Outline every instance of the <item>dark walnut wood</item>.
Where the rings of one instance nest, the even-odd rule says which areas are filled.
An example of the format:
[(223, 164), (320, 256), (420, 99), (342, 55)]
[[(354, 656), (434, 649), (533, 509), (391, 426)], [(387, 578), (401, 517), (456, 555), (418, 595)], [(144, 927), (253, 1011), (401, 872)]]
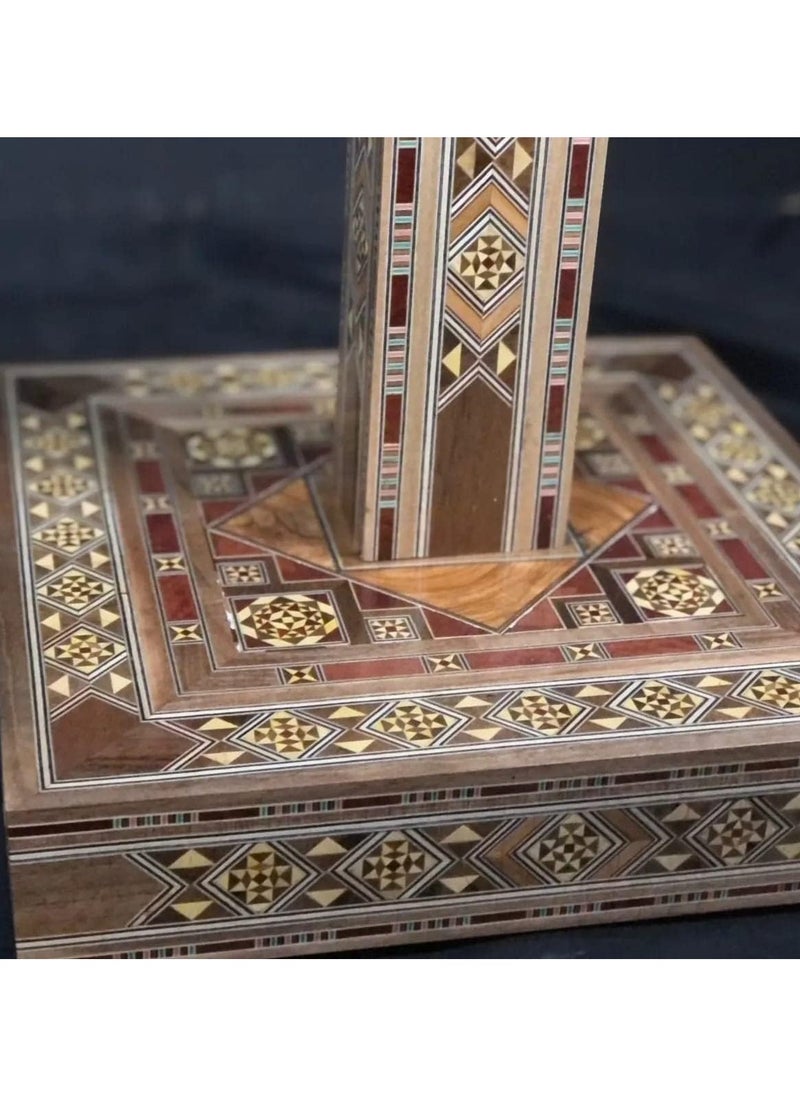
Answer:
[(589, 341), (566, 546), (531, 558), (364, 564), (348, 540), (331, 491), (330, 446), (336, 367), (334, 354), (11, 369), (5, 400), (2, 551), (3, 765), (18, 948), (21, 957), (283, 955), (796, 901), (800, 880), (800, 481), (796, 446), (699, 343), (673, 338)]

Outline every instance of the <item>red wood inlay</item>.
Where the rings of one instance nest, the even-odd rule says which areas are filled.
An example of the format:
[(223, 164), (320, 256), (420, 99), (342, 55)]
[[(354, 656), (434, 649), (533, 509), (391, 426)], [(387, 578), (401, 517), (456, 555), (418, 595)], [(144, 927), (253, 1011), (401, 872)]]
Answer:
[(146, 521), (151, 548), (156, 553), (166, 553), (179, 551), (179, 542), (173, 518), (170, 514), (152, 514), (146, 516)]
[(559, 663), (564, 661), (563, 653), (559, 647), (538, 647), (496, 651), (473, 652), (466, 656), (470, 667), (475, 670), (523, 666)]
[(680, 653), (699, 650), (698, 644), (694, 636), (665, 636), (663, 637), (645, 638), (634, 640), (624, 640), (604, 643), (608, 653), (613, 657), (626, 657)]
[(164, 493), (166, 489), (159, 461), (151, 460), (149, 461), (140, 461), (136, 462), (136, 470), (137, 476), (142, 493), (149, 494)]
[(701, 518), (710, 518), (719, 516), (717, 511), (697, 485), (683, 485), (678, 488), (679, 492), (689, 504), (696, 515)]
[(755, 558), (747, 547), (742, 541), (734, 539), (719, 542), (721, 546), (741, 575), (747, 579), (756, 579), (768, 577), (768, 573)]
[(380, 677), (403, 676), (424, 673), (424, 668), (420, 658), (399, 658), (378, 660), (374, 659), (354, 662), (333, 662), (325, 664), (325, 676), (328, 681), (337, 681), (356, 680)]
[(563, 624), (555, 610), (548, 601), (543, 601), (528, 612), (516, 623), (509, 628), (508, 632), (530, 631), (552, 629), (563, 629)]
[(661, 439), (654, 435), (643, 435), (638, 439), (653, 459), (660, 463), (670, 463), (674, 462), (674, 456)]
[(158, 584), (160, 589), (162, 602), (167, 619), (171, 621), (184, 621), (198, 619), (198, 614), (188, 576), (182, 575), (171, 575), (160, 578)]

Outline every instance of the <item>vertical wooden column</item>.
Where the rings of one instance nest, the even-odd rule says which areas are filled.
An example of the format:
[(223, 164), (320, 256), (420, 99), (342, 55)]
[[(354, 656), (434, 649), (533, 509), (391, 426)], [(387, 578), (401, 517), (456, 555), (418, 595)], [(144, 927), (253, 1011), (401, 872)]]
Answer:
[(337, 478), (340, 499), (365, 561), (493, 555), (524, 556), (564, 546), (579, 390), (605, 157), (605, 141), (586, 138), (358, 138), (349, 143), (348, 222), (343, 313)]

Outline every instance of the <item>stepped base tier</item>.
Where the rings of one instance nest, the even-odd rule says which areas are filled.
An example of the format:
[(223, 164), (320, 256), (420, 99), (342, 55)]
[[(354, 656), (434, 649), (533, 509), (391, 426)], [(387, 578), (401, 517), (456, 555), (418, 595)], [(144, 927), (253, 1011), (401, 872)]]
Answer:
[(20, 957), (171, 957), (292, 955), (791, 902), (800, 899), (800, 477), (797, 447), (701, 344), (688, 337), (589, 340), (567, 548), (530, 558), (363, 564), (351, 549), (329, 487), (336, 355), (293, 354), (185, 361), (22, 367), (7, 370), (3, 450), (3, 770), (17, 944)]

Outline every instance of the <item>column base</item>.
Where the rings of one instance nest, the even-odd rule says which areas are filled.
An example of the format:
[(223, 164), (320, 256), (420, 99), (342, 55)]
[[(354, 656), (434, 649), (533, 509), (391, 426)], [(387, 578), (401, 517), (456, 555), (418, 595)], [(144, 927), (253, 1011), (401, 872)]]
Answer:
[(4, 781), (18, 950), (21, 957), (288, 955), (791, 902), (800, 886), (800, 489), (796, 446), (699, 343), (688, 338), (590, 340), (568, 553), (528, 560), (363, 566), (347, 549), (325, 488), (336, 356), (272, 355), (184, 362), (19, 368), (9, 376), (6, 505), (19, 527), (4, 530), (5, 595), (0, 614), (10, 664), (3, 722)]

